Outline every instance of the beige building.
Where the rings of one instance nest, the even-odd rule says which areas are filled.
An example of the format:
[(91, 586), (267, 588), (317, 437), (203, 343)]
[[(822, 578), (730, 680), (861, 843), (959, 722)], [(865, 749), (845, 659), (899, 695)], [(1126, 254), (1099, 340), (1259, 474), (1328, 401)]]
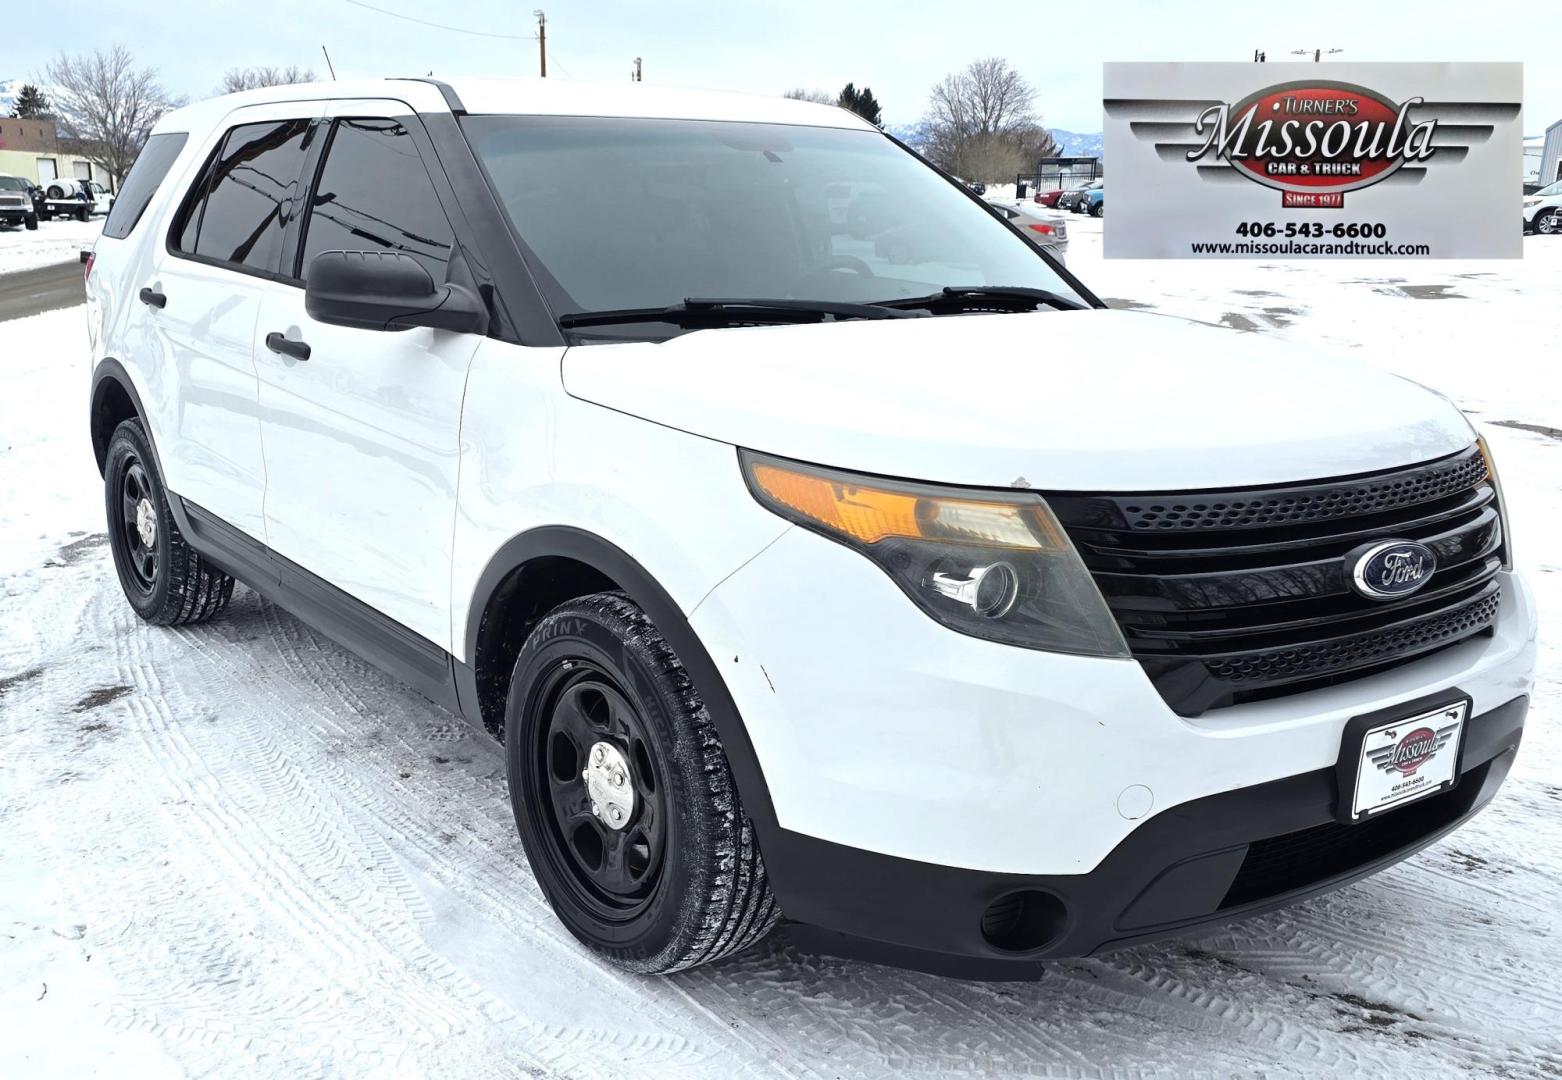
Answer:
[(0, 117), (0, 173), (18, 176), (46, 185), (49, 181), (62, 176), (96, 180), (112, 187), (110, 179), (102, 169), (63, 148), (53, 120)]

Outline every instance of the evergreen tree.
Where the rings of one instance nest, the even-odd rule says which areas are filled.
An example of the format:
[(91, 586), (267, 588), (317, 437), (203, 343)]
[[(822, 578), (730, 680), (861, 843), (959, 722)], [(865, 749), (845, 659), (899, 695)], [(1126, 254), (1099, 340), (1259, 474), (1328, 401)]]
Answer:
[(841, 92), (837, 101), (838, 105), (855, 113), (874, 125), (882, 127), (882, 108), (873, 95), (871, 89), (865, 86), (859, 91), (852, 83), (848, 83)]
[(46, 97), (39, 87), (30, 83), (23, 85), (14, 102), (12, 117), (27, 119), (50, 118), (52, 114)]

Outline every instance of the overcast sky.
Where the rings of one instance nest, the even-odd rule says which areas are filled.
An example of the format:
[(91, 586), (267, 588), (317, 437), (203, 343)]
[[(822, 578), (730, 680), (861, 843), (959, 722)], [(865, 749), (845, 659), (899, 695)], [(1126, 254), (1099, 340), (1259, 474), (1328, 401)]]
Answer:
[(536, 74), (534, 4), (547, 10), (550, 74), (578, 79), (626, 80), (634, 56), (644, 57), (646, 81), (770, 94), (798, 86), (838, 89), (849, 80), (872, 87), (890, 124), (912, 123), (922, 114), (929, 88), (950, 71), (984, 55), (1005, 56), (1032, 82), (1046, 125), (1087, 132), (1100, 131), (1101, 63), (1106, 60), (1244, 60), (1260, 47), (1276, 62), (1295, 49), (1340, 48), (1339, 60), (1519, 60), (1526, 64), (1526, 132), (1537, 133), (1562, 116), (1562, 10), (1547, 2), (1442, 0), (1267, 3), (1110, 0), (971, 5), (921, 0), (797, 0), (769, 3), (669, 0), (635, 3), (624, 0), (466, 0), (436, 4), (420, 0), (364, 0), (374, 7), (458, 28), (450, 31), (383, 15), (348, 0), (92, 0), (44, 0), (29, 17), (7, 20), (0, 44), (0, 80), (33, 76), (54, 54), (124, 43), (145, 63), (157, 67), (170, 91), (195, 99), (208, 95), (227, 67), (260, 64), (310, 66), (326, 77), (320, 46), (328, 46), (339, 77), (417, 74)]

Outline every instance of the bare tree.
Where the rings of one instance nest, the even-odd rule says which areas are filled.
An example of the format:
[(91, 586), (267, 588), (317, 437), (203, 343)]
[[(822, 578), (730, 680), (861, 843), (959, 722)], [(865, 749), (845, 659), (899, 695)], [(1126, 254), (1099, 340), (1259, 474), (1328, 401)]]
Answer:
[(799, 87), (786, 91), (782, 96), (786, 98), (811, 102), (815, 103), (833, 105), (837, 104), (837, 96), (821, 90), (811, 90)]
[(316, 81), (317, 76), (312, 69), (290, 65), (286, 67), (263, 66), (232, 68), (226, 71), (215, 93), (226, 94), (273, 86), (289, 85)]
[(966, 179), (989, 181), (1010, 179), (1037, 158), (1055, 153), (1056, 145), (1034, 109), (1035, 91), (1025, 79), (1002, 58), (993, 57), (972, 62), (965, 70), (949, 75), (932, 89), (928, 114), (923, 120), (924, 153), (942, 167)]
[(46, 67), (46, 83), (52, 87), (53, 105), (61, 135), (74, 142), (82, 157), (105, 170), (116, 182), (124, 178), (159, 118), (175, 105), (158, 81), (156, 68), (137, 68), (129, 51), (120, 44), (110, 50), (72, 56), (62, 53)]

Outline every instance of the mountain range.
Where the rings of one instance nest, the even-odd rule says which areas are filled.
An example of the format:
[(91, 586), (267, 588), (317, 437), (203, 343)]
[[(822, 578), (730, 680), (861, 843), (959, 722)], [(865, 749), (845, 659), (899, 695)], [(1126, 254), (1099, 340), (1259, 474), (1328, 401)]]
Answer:
[(1056, 128), (1048, 130), (1060, 147), (1060, 156), (1071, 157), (1101, 157), (1103, 152), (1103, 136), (1102, 132), (1088, 133), (1079, 133)]
[(22, 79), (14, 79), (10, 80), (0, 80), (0, 116), (7, 117), (11, 115), (15, 100), (26, 80)]

